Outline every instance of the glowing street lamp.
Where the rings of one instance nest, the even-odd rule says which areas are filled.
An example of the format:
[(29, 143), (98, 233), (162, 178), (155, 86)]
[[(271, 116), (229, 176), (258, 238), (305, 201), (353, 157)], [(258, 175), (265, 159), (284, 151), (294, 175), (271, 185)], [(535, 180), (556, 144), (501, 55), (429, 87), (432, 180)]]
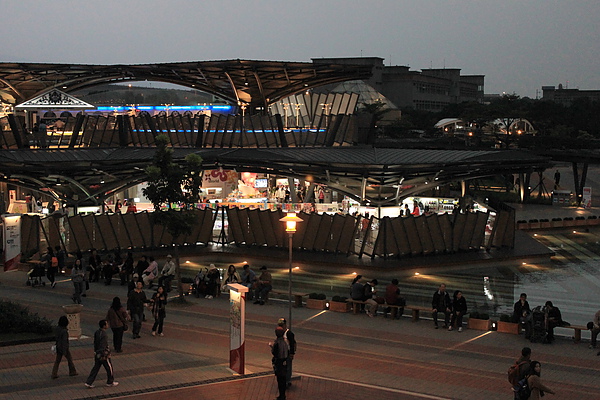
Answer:
[(295, 212), (290, 212), (284, 217), (278, 220), (285, 223), (286, 232), (288, 233), (289, 241), (288, 248), (289, 246), (289, 262), (288, 285), (288, 296), (289, 294), (288, 303), (289, 312), (288, 321), (288, 328), (291, 329), (292, 325), (292, 253), (293, 243), (292, 239), (295, 232), (296, 232), (296, 224), (302, 222), (303, 220), (297, 216)]

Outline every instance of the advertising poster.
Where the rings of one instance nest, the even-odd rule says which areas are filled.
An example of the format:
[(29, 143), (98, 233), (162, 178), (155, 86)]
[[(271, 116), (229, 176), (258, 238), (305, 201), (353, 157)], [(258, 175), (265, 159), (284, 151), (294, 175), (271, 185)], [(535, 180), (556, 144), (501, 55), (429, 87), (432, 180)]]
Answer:
[(240, 374), (245, 374), (245, 298), (244, 293), (248, 291), (248, 287), (238, 284), (228, 284), (230, 296), (230, 369), (234, 372)]
[(587, 209), (587, 208), (591, 208), (592, 204), (592, 188), (590, 187), (583, 187), (582, 200), (582, 206)]
[(7, 214), (2, 216), (3, 224), (4, 255), (4, 271), (16, 270), (18, 268), (18, 264), (20, 260), (21, 250), (21, 217), (18, 215), (11, 215)]

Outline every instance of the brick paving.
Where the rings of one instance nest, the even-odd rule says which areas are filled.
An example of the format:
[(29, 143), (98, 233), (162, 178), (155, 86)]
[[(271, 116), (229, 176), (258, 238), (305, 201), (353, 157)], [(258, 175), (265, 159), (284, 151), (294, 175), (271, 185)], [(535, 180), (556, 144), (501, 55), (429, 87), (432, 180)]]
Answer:
[[(298, 308), (294, 310), (293, 328), (299, 341), (298, 354), (294, 362), (295, 373), (300, 377), (288, 392), (288, 399), (404, 399), (508, 399), (512, 396), (505, 372), (524, 346), (533, 348), (533, 357), (542, 363), (542, 380), (557, 392), (554, 399), (600, 399), (600, 357), (588, 347), (589, 341), (576, 344), (562, 336), (552, 345), (529, 343), (520, 336), (499, 333), (467, 330), (461, 333), (433, 329), (431, 321), (410, 322), (410, 317), (395, 321), (386, 319)], [(189, 298), (189, 307), (168, 306), (164, 337), (150, 337), (150, 322), (144, 323), (141, 339), (134, 340), (126, 333), (122, 353), (113, 355), (116, 380), (121, 383), (117, 388), (104, 387), (104, 370), (100, 372), (94, 389), (87, 389), (82, 385), (92, 365), (92, 336), (99, 319), (103, 318), (114, 296), (126, 297), (123, 286), (94, 283), (83, 302), (82, 327), (85, 337), (70, 344), (79, 376), (69, 378), (64, 360), (57, 380), (49, 379), (54, 357), (49, 351), (50, 343), (37, 343), (0, 347), (0, 399), (86, 399), (99, 398), (149, 399), (182, 398), (215, 399), (274, 399), (277, 394), (276, 382), (270, 370), (270, 357), (267, 344), (273, 337), (273, 330), (278, 317), (287, 315), (287, 305), (276, 301), (264, 306), (248, 304), (246, 319), (246, 345), (247, 375), (234, 377), (228, 370), (229, 319), (227, 294), (213, 300)], [(0, 298), (28, 305), (31, 310), (56, 321), (62, 313), (60, 306), (70, 302), (71, 284), (63, 276), (55, 289), (49, 287), (33, 288), (25, 286), (25, 272), (17, 271), (0, 274)]]

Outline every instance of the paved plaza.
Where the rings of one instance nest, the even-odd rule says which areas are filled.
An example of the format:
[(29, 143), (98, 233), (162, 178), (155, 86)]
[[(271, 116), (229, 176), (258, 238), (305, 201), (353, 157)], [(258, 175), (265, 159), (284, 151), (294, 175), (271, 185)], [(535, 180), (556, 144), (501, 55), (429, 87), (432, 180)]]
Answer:
[[(600, 358), (589, 347), (589, 334), (585, 332), (581, 344), (572, 343), (570, 330), (559, 329), (557, 341), (550, 345), (530, 343), (521, 336), (465, 329), (462, 333), (434, 329), (431, 320), (425, 318), (415, 324), (407, 317), (397, 320), (302, 308), (293, 308), (292, 326), (299, 343), (293, 369), (298, 377), (288, 392), (288, 399), (363, 399), (367, 396), (378, 399), (504, 399), (513, 398), (505, 373), (524, 345), (533, 348), (533, 358), (543, 363), (542, 379), (557, 392), (555, 399), (600, 399)], [(94, 389), (85, 388), (83, 383), (93, 364), (92, 337), (99, 319), (104, 318), (114, 295), (126, 300), (126, 289), (114, 280), (111, 286), (93, 282), (83, 304), (82, 321), (83, 337), (70, 343), (79, 376), (69, 377), (65, 360), (61, 365), (58, 380), (49, 379), (54, 357), (50, 352), (50, 343), (31, 343), (0, 347), (0, 399), (86, 399), (99, 398), (160, 399), (178, 397), (204, 399), (274, 399), (277, 395), (276, 382), (271, 370), (268, 342), (273, 340), (276, 320), (288, 313), (287, 302), (274, 299), (265, 306), (248, 304), (246, 318), (246, 375), (237, 376), (228, 371), (229, 341), (229, 305), (227, 293), (215, 299), (188, 297), (189, 306), (168, 305), (164, 337), (150, 336), (151, 321), (144, 323), (140, 339), (133, 340), (130, 333), (125, 333), (123, 353), (112, 355), (118, 387), (106, 387), (104, 371), (100, 372)], [(540, 235), (537, 239), (557, 253), (551, 266), (530, 267), (526, 274), (502, 265), (495, 269), (510, 283), (495, 284), (509, 297), (522, 289), (530, 291), (533, 306), (550, 297), (560, 305), (565, 319), (577, 324), (590, 318), (598, 305), (586, 293), (597, 293), (600, 283), (597, 269), (599, 232), (594, 230), (582, 234), (555, 230)], [(12, 271), (0, 274), (0, 298), (15, 301), (56, 322), (62, 313), (60, 306), (71, 303), (72, 285), (67, 277), (60, 277), (56, 287), (27, 287), (25, 271)], [(450, 289), (464, 286), (471, 299), (481, 287), (480, 282), (467, 286), (477, 275), (493, 273), (491, 267), (484, 271), (449, 269), (439, 265), (438, 270), (420, 278), (426, 294), (433, 292), (440, 279), (447, 280)], [(297, 276), (301, 284), (309, 281), (343, 295), (351, 278), (346, 275), (326, 275), (315, 272)], [(517, 219), (528, 219), (526, 213), (542, 213), (552, 216), (581, 210), (552, 208), (540, 209), (517, 209)], [(376, 267), (377, 274), (383, 274), (383, 268)]]
[[(368, 396), (379, 399), (501, 399), (512, 398), (505, 372), (524, 345), (532, 347), (533, 357), (543, 364), (543, 380), (557, 392), (556, 399), (587, 399), (600, 398), (600, 359), (593, 350), (588, 349), (588, 340), (575, 345), (568, 337), (561, 337), (552, 345), (528, 343), (523, 337), (495, 332), (467, 330), (461, 333), (434, 329), (430, 320), (413, 323), (406, 317), (398, 321), (377, 317), (295, 308), (292, 322), (299, 344), (294, 369), (299, 378), (288, 392), (288, 399), (362, 399)], [(84, 303), (82, 316), (83, 338), (71, 342), (72, 350), (79, 376), (69, 378), (66, 364), (60, 366), (59, 379), (49, 379), (54, 355), (49, 352), (50, 343), (37, 343), (0, 347), (0, 399), (72, 399), (105, 398), (157, 399), (180, 397), (204, 399), (274, 399), (277, 395), (276, 381), (270, 370), (270, 356), (267, 344), (274, 337), (273, 332), (278, 317), (287, 315), (287, 303), (274, 301), (264, 306), (248, 304), (246, 319), (246, 346), (247, 376), (234, 376), (228, 371), (229, 317), (227, 294), (213, 300), (190, 298), (187, 308), (169, 304), (164, 337), (151, 337), (150, 322), (144, 323), (141, 339), (134, 340), (126, 333), (122, 353), (112, 355), (118, 387), (104, 387), (105, 372), (100, 372), (94, 389), (85, 388), (83, 383), (92, 365), (92, 336), (98, 320), (104, 317), (114, 295), (126, 298), (126, 288), (117, 284), (107, 286), (93, 282)], [(70, 303), (71, 283), (62, 276), (56, 288), (25, 286), (25, 272), (18, 271), (1, 274), (0, 297), (29, 305), (30, 309), (56, 321), (62, 312), (59, 306)]]

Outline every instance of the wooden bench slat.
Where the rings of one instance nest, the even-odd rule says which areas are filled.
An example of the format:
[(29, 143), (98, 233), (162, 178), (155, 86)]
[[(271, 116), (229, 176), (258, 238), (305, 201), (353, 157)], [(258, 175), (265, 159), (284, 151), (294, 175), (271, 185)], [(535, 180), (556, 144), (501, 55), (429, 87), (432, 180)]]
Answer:
[(588, 330), (587, 326), (575, 325), (569, 325), (567, 326), (559, 326), (556, 328), (569, 328), (574, 330), (574, 338), (573, 338), (575, 343), (579, 343), (581, 340), (581, 334), (583, 330)]

